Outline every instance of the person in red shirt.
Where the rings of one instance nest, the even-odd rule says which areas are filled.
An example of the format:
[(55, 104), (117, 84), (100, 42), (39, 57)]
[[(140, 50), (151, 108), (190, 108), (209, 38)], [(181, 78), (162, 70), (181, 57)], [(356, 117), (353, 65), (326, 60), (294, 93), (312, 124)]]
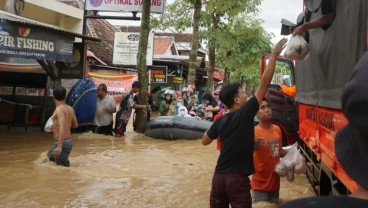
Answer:
[[(222, 117), (227, 111), (227, 108), (224, 104), (223, 107), (223, 111), (218, 113), (219, 114), (215, 115), (213, 121), (214, 119), (214, 122), (218, 119)], [(217, 139), (216, 142), (216, 148), (217, 150), (221, 150), (221, 148), (220, 139)]]
[(271, 120), (272, 116), (272, 112), (269, 101), (267, 99), (263, 99), (259, 107), (259, 111), (256, 113), (260, 123), (255, 127), (255, 145), (253, 157), (255, 172), (252, 176), (251, 184), (252, 190), (252, 202), (263, 201), (277, 203), (279, 198), (280, 180), (280, 176), (274, 172), (275, 166), (280, 160), (280, 156), (283, 156), (288, 152), (282, 148), (282, 136), (280, 128), (277, 126), (272, 124)]

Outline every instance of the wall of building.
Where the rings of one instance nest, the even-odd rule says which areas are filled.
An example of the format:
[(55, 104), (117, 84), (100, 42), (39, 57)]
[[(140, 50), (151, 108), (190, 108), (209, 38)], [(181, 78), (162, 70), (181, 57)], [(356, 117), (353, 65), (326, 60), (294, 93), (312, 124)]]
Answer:
[[(61, 3), (54, 0), (25, 0), (25, 7), (23, 12), (21, 16), (27, 18), (62, 28), (73, 32), (82, 33), (83, 17), (83, 10)], [(0, 10), (5, 11), (5, 6), (6, 0), (0, 0)]]

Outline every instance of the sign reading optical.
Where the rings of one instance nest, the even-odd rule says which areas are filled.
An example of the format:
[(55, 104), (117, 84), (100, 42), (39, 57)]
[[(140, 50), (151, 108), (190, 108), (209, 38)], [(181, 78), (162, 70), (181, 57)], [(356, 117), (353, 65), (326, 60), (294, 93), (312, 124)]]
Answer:
[[(138, 12), (142, 12), (142, 4), (143, 0), (86, 0), (86, 10), (108, 11), (121, 11)], [(165, 0), (151, 0), (151, 13), (164, 13), (164, 10)]]

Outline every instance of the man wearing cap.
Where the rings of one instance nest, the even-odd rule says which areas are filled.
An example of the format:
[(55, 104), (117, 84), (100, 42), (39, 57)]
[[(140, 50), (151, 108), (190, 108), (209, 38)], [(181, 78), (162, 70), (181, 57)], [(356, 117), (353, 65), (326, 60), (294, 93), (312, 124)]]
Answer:
[(318, 197), (302, 199), (289, 202), (281, 206), (283, 208), (299, 207), (301, 208), (306, 207), (310, 208), (317, 207), (346, 207), (350, 208), (357, 207), (368, 207), (368, 121), (367, 123), (368, 115), (368, 93), (368, 51), (365, 54), (356, 66), (350, 78), (344, 88), (342, 99), (342, 105), (343, 111), (349, 123), (338, 132), (335, 139), (335, 154), (344, 171), (360, 186), (349, 197), (345, 196), (331, 197)]

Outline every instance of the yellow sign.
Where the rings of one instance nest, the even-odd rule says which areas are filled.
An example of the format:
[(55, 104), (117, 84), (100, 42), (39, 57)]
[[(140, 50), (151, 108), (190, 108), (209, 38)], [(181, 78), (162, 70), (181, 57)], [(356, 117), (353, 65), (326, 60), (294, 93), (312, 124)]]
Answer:
[(182, 84), (183, 82), (183, 78), (181, 77), (174, 77), (172, 81), (173, 84)]

